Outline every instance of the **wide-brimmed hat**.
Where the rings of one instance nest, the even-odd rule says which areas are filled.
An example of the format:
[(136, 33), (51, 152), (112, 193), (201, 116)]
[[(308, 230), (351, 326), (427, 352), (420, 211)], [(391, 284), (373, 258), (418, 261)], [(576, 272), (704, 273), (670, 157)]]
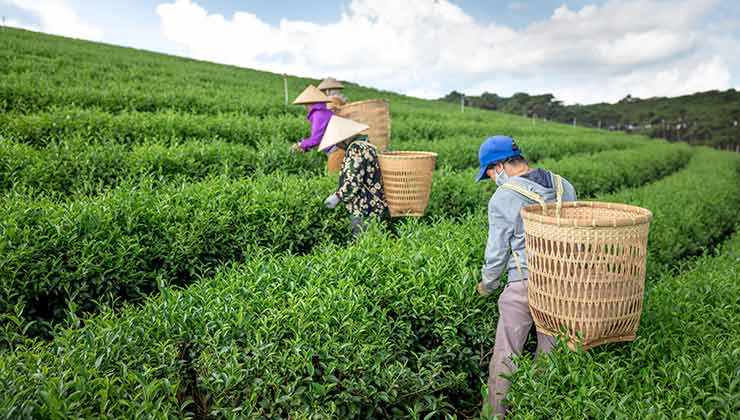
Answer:
[(325, 79), (319, 84), (318, 89), (323, 91), (329, 89), (342, 89), (345, 87), (339, 81), (333, 78), (330, 77)]
[(332, 100), (319, 90), (319, 89), (312, 85), (309, 85), (293, 102), (294, 105), (307, 104), (322, 103), (326, 103)]
[(369, 128), (369, 126), (352, 120), (334, 115), (331, 118), (319, 146), (319, 150), (325, 150), (343, 141), (356, 135)]

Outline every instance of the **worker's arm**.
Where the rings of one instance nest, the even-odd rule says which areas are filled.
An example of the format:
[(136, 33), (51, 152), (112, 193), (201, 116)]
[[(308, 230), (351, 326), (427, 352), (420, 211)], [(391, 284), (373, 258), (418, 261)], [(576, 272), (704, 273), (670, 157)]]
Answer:
[(494, 195), (489, 204), (488, 214), (489, 224), (489, 230), (487, 243), (485, 253), (485, 262), (481, 270), (482, 279), (479, 292), (486, 294), (491, 292), (500, 286), (500, 278), (506, 268), (510, 254), (510, 242), (514, 232), (514, 222), (507, 219), (501, 206), (503, 197)]
[(311, 115), (311, 119), (310, 119), (312, 130), (310, 136), (298, 143), (300, 147), (304, 152), (319, 145), (326, 130), (331, 114), (325, 115), (326, 113), (316, 112)]
[(336, 194), (342, 202), (348, 202), (359, 193), (363, 180), (360, 172), (366, 172), (361, 170), (365, 163), (362, 153), (359, 147), (349, 147), (347, 150), (342, 165), (340, 177), (340, 184)]

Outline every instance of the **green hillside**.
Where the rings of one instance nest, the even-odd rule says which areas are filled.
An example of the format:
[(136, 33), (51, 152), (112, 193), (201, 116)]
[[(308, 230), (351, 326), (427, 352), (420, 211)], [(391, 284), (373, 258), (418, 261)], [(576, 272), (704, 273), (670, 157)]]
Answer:
[[(322, 153), (293, 154), (288, 146), (310, 133), (302, 106), (284, 106), (282, 75), (4, 28), (0, 34), (0, 256), (0, 417), (10, 418), (477, 418), (498, 314), (495, 296), (482, 300), (475, 292), (487, 234), (487, 203), (496, 185), (474, 182), (479, 144), (492, 134), (511, 134), (531, 161), (571, 179), (581, 198), (630, 203), (650, 209), (655, 214), (649, 237), (648, 284), (663, 300), (648, 296), (640, 338), (632, 344), (611, 345), (573, 356), (564, 346), (542, 362), (524, 361), (513, 389), (514, 418), (554, 418), (577, 409), (588, 417), (630, 417), (636, 412), (657, 418), (727, 418), (737, 412), (740, 390), (730, 376), (703, 367), (723, 364), (727, 372), (740, 372), (737, 360), (712, 351), (695, 363), (667, 346), (674, 342), (688, 353), (690, 341), (721, 344), (738, 342), (740, 324), (731, 307), (740, 293), (720, 279), (739, 271), (735, 240), (721, 247), (740, 222), (740, 158), (735, 154), (618, 133), (540, 122), (507, 114), (418, 99), (348, 83), (344, 93), (351, 101), (384, 97), (391, 103), (393, 150), (432, 150), (439, 154), (428, 211), (423, 218), (398, 221), (391, 231), (378, 227), (353, 241), (346, 211), (324, 209), (323, 199), (336, 189), (337, 177), (325, 173), (326, 159)], [(693, 322), (687, 331), (674, 325), (661, 336), (655, 323), (670, 323), (664, 304), (679, 302)], [(643, 366), (620, 370), (619, 383), (639, 383), (651, 392), (637, 393), (599, 378), (632, 360)], [(679, 377), (688, 366), (696, 380), (717, 385), (703, 388), (678, 380), (678, 392), (661, 393), (666, 378)], [(290, 76), (288, 82), (290, 100), (314, 80)], [(702, 298), (719, 305), (717, 317), (706, 317)], [(693, 261), (709, 248), (718, 254)], [(663, 352), (663, 356), (645, 353), (644, 347)], [(718, 339), (715, 326), (721, 325), (725, 335)], [(695, 279), (703, 285), (688, 292)], [(562, 373), (566, 380), (547, 379)]]

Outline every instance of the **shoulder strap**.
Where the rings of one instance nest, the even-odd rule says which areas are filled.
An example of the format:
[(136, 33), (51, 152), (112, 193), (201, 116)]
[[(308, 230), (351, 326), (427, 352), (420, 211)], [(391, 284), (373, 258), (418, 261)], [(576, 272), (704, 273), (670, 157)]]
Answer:
[(506, 183), (501, 186), (501, 188), (506, 188), (516, 192), (534, 201), (539, 204), (542, 208), (544, 214), (546, 211), (546, 205), (544, 200), (541, 196), (518, 185), (511, 183)]
[[(501, 186), (501, 188), (506, 188), (516, 192), (536, 202), (541, 206), (543, 210), (543, 214), (547, 213), (546, 212), (546, 205), (544, 200), (541, 196), (518, 185), (511, 183), (506, 183)], [(517, 270), (522, 278), (524, 277), (523, 270), (519, 261), (517, 254), (510, 245), (510, 250), (513, 256), (516, 266)]]
[(560, 219), (560, 212), (562, 204), (563, 188), (562, 178), (558, 175), (551, 172), (552, 177), (556, 192), (556, 218)]

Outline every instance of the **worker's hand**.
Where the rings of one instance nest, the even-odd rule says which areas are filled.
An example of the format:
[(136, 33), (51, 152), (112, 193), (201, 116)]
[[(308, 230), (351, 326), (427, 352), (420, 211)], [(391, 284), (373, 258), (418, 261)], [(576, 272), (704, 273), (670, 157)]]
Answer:
[(481, 296), (485, 296), (489, 294), (494, 290), (500, 287), (500, 278), (492, 278), (487, 272), (484, 265), (481, 269), (481, 280), (478, 284), (477, 288), (478, 292)]
[(332, 193), (324, 202), (325, 206), (330, 209), (334, 209), (339, 203), (340, 201), (339, 195), (338, 197), (336, 193)]
[(298, 153), (303, 153), (304, 151), (300, 144), (301, 143), (295, 143), (291, 146), (291, 150)]
[(479, 295), (482, 296), (486, 296), (491, 293), (485, 289), (485, 287), (482, 282), (479, 282), (477, 285), (476, 289)]

